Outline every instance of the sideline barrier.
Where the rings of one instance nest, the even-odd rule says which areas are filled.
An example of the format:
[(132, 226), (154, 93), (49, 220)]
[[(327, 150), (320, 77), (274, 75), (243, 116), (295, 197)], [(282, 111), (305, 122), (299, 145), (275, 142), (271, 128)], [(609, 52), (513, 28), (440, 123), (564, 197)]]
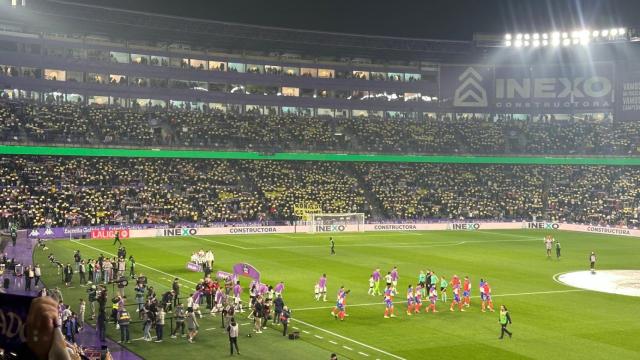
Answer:
[[(469, 222), (467, 223), (427, 223), (405, 224), (365, 224), (365, 232), (420, 231), (461, 231), (534, 229), (552, 231), (568, 231), (603, 234), (640, 237), (640, 230), (623, 228), (549, 222)], [(237, 227), (207, 227), (203, 228), (187, 227), (135, 230), (129, 230), (128, 234), (130, 238), (155, 237), (190, 236), (233, 235), (310, 233), (308, 226), (239, 226)], [(331, 230), (322, 233), (333, 234), (355, 232), (349, 226), (343, 227), (338, 226)], [(98, 233), (99, 235), (103, 235), (102, 231)]]
[[(185, 226), (170, 228), (165, 225), (155, 228), (144, 228), (140, 225), (110, 226), (103, 226), (66, 228), (59, 227), (51, 228), (38, 228), (26, 230), (29, 237), (46, 239), (76, 237), (85, 237), (95, 239), (113, 239), (116, 231), (120, 231), (121, 238), (164, 237), (179, 236), (237, 235), (311, 233), (311, 229), (307, 225), (291, 226), (236, 226), (202, 227)], [(551, 231), (558, 230), (626, 236), (640, 237), (640, 230), (624, 228), (550, 222), (453, 222), (449, 223), (412, 223), (364, 224), (364, 232), (421, 231), (440, 231), (444, 230), (457, 231), (496, 230), (515, 229), (534, 229)], [(336, 233), (357, 232), (357, 227), (352, 225), (342, 226), (341, 225), (316, 227), (315, 233)]]

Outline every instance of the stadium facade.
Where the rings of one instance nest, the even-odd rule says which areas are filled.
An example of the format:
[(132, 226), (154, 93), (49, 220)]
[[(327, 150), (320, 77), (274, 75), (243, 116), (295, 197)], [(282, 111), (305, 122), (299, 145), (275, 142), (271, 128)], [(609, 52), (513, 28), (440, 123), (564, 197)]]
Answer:
[(184, 18), (55, 1), (29, 1), (26, 7), (14, 7), (3, 1), (0, 14), (0, 85), (8, 96), (33, 98), (38, 100), (122, 105), (126, 107), (151, 105), (193, 109), (207, 107), (238, 112), (283, 113), (338, 117), (383, 116), (419, 118), (434, 113), (515, 114), (556, 114), (560, 116), (583, 115), (630, 119), (640, 117), (640, 67), (635, 61), (640, 53), (635, 43), (592, 44), (588, 47), (521, 49), (486, 46), (491, 42), (480, 40), (456, 41), (367, 36), (274, 28)]

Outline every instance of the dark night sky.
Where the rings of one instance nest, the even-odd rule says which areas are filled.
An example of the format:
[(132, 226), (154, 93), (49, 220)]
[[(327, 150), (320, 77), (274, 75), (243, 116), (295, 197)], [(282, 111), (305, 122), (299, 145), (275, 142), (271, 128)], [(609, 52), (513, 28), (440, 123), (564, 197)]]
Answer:
[(314, 30), (381, 35), (462, 40), (470, 40), (474, 32), (504, 33), (510, 31), (548, 31), (555, 28), (570, 30), (583, 25), (588, 28), (627, 26), (640, 27), (640, 0), (634, 0), (415, 0), (411, 1), (393, 0), (384, 1), (374, 0), (288, 0), (223, 0), (72, 0), (78, 2), (89, 3), (183, 16), (252, 24)]

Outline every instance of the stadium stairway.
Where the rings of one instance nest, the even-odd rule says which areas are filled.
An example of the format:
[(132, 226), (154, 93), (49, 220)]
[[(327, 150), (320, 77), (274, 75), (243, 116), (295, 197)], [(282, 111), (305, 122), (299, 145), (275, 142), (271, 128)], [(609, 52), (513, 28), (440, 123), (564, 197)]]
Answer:
[(357, 169), (350, 163), (343, 163), (344, 170), (348, 175), (352, 176), (357, 179), (359, 188), (363, 189), (364, 196), (366, 201), (365, 206), (368, 206), (368, 211), (370, 215), (372, 220), (376, 220), (383, 219), (386, 217), (382, 204), (378, 198), (371, 190), (364, 180), (363, 175), (359, 173)]

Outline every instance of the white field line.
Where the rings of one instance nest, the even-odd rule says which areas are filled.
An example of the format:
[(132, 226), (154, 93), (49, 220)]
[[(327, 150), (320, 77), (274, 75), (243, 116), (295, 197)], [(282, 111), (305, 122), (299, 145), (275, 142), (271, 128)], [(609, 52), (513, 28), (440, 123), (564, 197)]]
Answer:
[[(390, 234), (379, 233), (375, 234), (367, 233), (367, 235), (346, 235), (338, 233), (333, 233), (334, 239), (347, 238), (355, 238), (364, 236), (368, 237), (388, 237)], [(311, 234), (304, 236), (281, 234), (277, 234), (277, 236), (294, 239), (309, 239), (314, 236), (320, 238), (326, 238), (326, 236), (329, 236), (328, 233), (324, 233), (321, 235), (315, 234)], [(426, 232), (403, 232), (399, 231), (397, 232), (393, 232), (392, 231), (393, 235), (412, 236), (417, 236), (426, 235)]]
[(332, 340), (327, 341), (332, 344), (337, 345), (338, 343)]
[[(189, 283), (193, 285), (196, 285), (196, 283), (186, 279), (177, 276), (172, 274), (170, 274), (155, 268), (137, 262), (136, 265), (146, 268), (159, 273), (163, 274), (172, 278), (177, 278), (185, 282)], [(112, 256), (116, 256), (116, 255), (95, 247), (88, 245), (76, 240), (71, 240), (72, 242), (92, 249), (99, 252), (108, 254)]]
[[(375, 243), (353, 244), (337, 244), (335, 248), (354, 247), (377, 247), (384, 248), (388, 247), (393, 248), (428, 248), (433, 247), (456, 246), (467, 244), (484, 243), (513, 242), (527, 242), (538, 241), (538, 238), (526, 237), (523, 239), (488, 240), (469, 240), (453, 242), (435, 242), (413, 243)], [(245, 247), (212, 240), (196, 236), (191, 237), (209, 242), (220, 244), (244, 250), (284, 249), (313, 248), (326, 248), (330, 245), (289, 245), (273, 246), (251, 247)]]
[(315, 335), (313, 336), (319, 339), (324, 339), (324, 337), (317, 335)]
[[(479, 232), (489, 234), (491, 234), (503, 236), (509, 236), (525, 238), (534, 239), (532, 238), (535, 238), (529, 235), (521, 235), (508, 233), (504, 233), (489, 231), (479, 230)], [(537, 239), (540, 239), (541, 243), (543, 240), (543, 238), (541, 237), (535, 237)]]
[(236, 248), (243, 250), (249, 250), (252, 248), (248, 248), (237, 245), (221, 242), (213, 240), (198, 236), (192, 236), (190, 237), (194, 238), (209, 242), (219, 244)]
[[(359, 345), (365, 347), (369, 349), (389, 356), (399, 360), (406, 360), (406, 359), (396, 355), (390, 353), (380, 349), (363, 343), (358, 341), (333, 332), (316, 326), (303, 321), (296, 318), (291, 319), (295, 321), (307, 326), (315, 329), (329, 334), (342, 339)], [(351, 348), (345, 347), (346, 349), (351, 350)]]
[[(583, 292), (588, 290), (576, 289), (571, 289), (569, 290), (540, 291), (538, 292), (529, 292), (506, 294), (496, 294), (491, 297), (508, 297), (517, 296), (534, 295), (557, 294), (562, 293)], [(297, 312), (302, 311), (318, 310), (329, 309), (333, 309), (335, 306), (324, 306), (322, 307), (294, 308), (291, 308)], [(358, 307), (379, 305), (383, 305), (385, 303), (381, 301), (381, 302), (370, 303), (354, 304), (348, 304), (347, 307)], [(479, 298), (479, 296), (471, 296), (471, 298)], [(399, 301), (399, 303), (403, 303), (407, 301)]]
[(358, 351), (360, 352), (357, 353), (366, 357), (369, 357), (369, 355), (363, 352)]
[(343, 349), (344, 348), (348, 350), (353, 351), (353, 349), (347, 346), (343, 345)]

